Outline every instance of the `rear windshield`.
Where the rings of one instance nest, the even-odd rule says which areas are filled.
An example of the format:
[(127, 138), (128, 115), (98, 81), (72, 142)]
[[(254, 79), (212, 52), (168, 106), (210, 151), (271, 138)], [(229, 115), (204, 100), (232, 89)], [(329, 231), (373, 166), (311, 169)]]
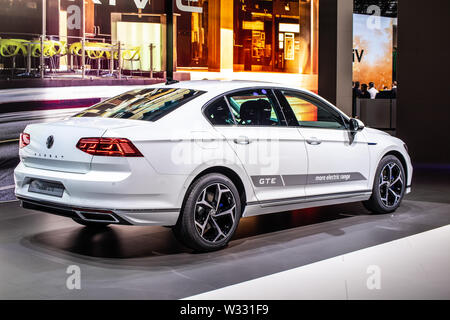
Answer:
[(91, 107), (74, 116), (75, 117), (93, 117), (114, 118), (138, 120), (151, 121), (156, 121), (182, 105), (204, 93), (203, 91), (198, 91), (189, 89), (173, 88), (153, 88), (151, 89), (141, 89), (130, 91), (110, 99), (106, 100)]

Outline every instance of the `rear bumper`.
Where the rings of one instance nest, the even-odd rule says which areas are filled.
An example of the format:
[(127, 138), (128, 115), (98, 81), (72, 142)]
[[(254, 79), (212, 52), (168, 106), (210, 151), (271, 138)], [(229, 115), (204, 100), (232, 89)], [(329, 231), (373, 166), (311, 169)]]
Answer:
[(80, 207), (69, 206), (51, 202), (21, 197), (17, 197), (21, 202), (22, 207), (26, 209), (35, 210), (57, 215), (69, 218), (78, 219), (89, 222), (98, 222), (121, 225), (157, 225), (172, 226), (176, 224), (180, 210), (181, 209), (141, 209), (137, 210), (119, 209), (104, 209)]
[[(75, 218), (80, 218), (80, 212), (86, 212), (90, 215), (104, 211), (110, 212), (114, 218), (107, 223), (138, 225), (154, 225), (173, 226), (177, 223), (181, 205), (180, 195), (184, 194), (183, 190), (175, 188), (182, 185), (186, 177), (177, 175), (158, 175), (148, 164), (145, 159), (132, 159), (134, 162), (129, 171), (108, 171), (92, 170), (85, 174), (54, 171), (27, 167), (21, 162), (15, 170), (15, 196), (25, 203), (24, 207)], [(62, 197), (57, 197), (49, 195), (30, 192), (29, 187), (32, 179), (37, 179), (60, 183), (65, 187)]]
[(21, 200), (21, 206), (26, 209), (35, 210), (75, 219), (79, 219), (87, 221), (96, 222), (104, 222), (108, 223), (129, 225), (130, 223), (118, 216), (112, 211), (108, 210), (96, 210), (88, 208), (77, 208), (69, 206), (65, 206), (58, 204), (47, 202), (38, 201), (19, 197), (19, 200)]

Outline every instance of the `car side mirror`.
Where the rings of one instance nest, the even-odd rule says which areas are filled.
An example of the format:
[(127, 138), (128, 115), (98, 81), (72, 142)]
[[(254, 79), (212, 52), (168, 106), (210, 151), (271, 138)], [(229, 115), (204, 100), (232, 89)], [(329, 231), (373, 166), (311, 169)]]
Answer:
[(350, 120), (349, 126), (351, 131), (354, 132), (362, 131), (365, 127), (364, 123), (361, 120), (353, 118)]

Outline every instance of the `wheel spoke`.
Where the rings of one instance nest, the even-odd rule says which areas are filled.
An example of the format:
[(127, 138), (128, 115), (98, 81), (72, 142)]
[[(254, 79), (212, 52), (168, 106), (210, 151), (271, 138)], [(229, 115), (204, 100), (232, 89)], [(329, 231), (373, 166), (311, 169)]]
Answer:
[(222, 237), (224, 237), (225, 238), (226, 236), (223, 232), (216, 220), (213, 217), (211, 220), (213, 223), (215, 230), (216, 228), (217, 234), (217, 235), (213, 242), (219, 241), (218, 240)]
[(388, 180), (389, 179), (388, 181), (391, 181), (393, 173), (394, 164), (390, 164), (388, 165), (389, 171), (389, 176)]
[(214, 207), (206, 201), (200, 201), (202, 202), (197, 202), (198, 205), (201, 205), (206, 207), (210, 209), (211, 209)]
[(234, 204), (233, 207), (229, 209), (219, 213), (215, 214), (215, 217), (219, 217), (227, 215), (230, 215), (232, 219), (232, 220), (234, 224), (235, 219), (234, 212), (234, 210), (236, 207)]
[(201, 230), (201, 231), (200, 235), (203, 236), (204, 232), (204, 226), (199, 223), (200, 222), (195, 221), (196, 226)]
[(396, 193), (395, 191), (390, 188), (389, 191), (394, 195), (395, 199), (393, 206), (394, 206), (400, 201), (401, 197), (401, 196)]
[(207, 189), (203, 190), (202, 194), (200, 195), (201, 199), (200, 201), (197, 201), (196, 205), (201, 205), (205, 206), (210, 209), (214, 208), (213, 207), (210, 203), (207, 202), (206, 197), (206, 190)]
[(222, 192), (220, 184), (216, 184), (218, 185), (216, 186), (217, 188), (216, 195), (215, 199), (216, 197), (216, 211), (220, 210), (219, 209), (220, 201), (221, 203)]
[(203, 225), (197, 221), (195, 221), (195, 224), (200, 228), (201, 232), (201, 236), (203, 236), (205, 232), (205, 229), (207, 225), (210, 218), (210, 217), (209, 213), (208, 215), (203, 224)]
[(399, 176), (390, 184), (393, 186), (399, 182), (401, 182), (403, 185), (403, 182), (401, 174), (399, 174)]

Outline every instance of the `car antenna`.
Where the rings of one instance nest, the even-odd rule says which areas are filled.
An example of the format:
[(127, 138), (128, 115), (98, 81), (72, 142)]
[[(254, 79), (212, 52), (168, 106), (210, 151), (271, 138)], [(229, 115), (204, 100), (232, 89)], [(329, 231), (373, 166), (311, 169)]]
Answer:
[(169, 85), (179, 83), (179, 82), (178, 80), (174, 80), (173, 78), (168, 77), (166, 80), (166, 81), (165, 85)]

